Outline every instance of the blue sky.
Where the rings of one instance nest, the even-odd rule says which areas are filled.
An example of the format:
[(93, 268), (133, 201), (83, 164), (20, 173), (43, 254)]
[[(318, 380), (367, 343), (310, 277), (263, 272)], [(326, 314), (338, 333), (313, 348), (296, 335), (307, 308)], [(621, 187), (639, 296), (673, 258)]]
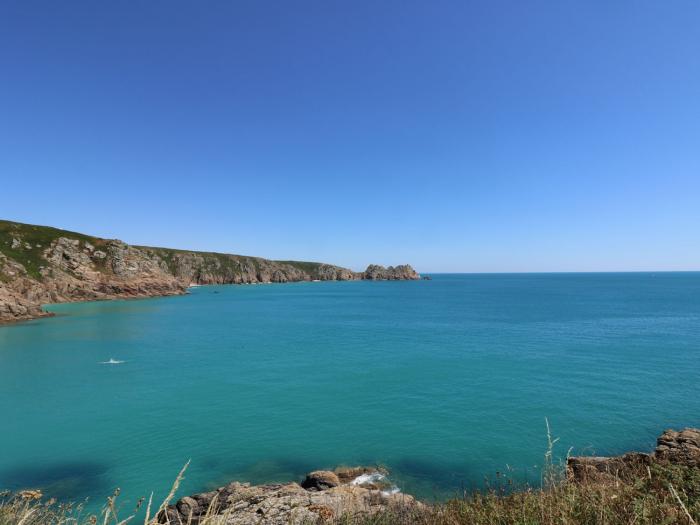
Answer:
[(359, 269), (371, 262), (390, 264), (409, 262), (420, 271), (575, 271), (700, 269), (700, 3), (695, 0), (547, 1), (301, 1), (123, 2), (6, 0), (0, 4), (0, 218), (61, 227), (134, 243), (333, 262)]

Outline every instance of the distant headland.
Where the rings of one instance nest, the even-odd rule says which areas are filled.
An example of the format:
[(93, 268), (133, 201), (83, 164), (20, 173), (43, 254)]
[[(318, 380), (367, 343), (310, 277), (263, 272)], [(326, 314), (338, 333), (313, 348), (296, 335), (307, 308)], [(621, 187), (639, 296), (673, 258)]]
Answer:
[(417, 280), (422, 277), (409, 265), (388, 266), (369, 265), (364, 272), (355, 272), (349, 269), (325, 263), (294, 261), (275, 261), (257, 257), (218, 253), (129, 245), (119, 240), (110, 240), (50, 227), (0, 220), (0, 323), (33, 319), (50, 315), (40, 305), (52, 303), (175, 295), (185, 294), (190, 285), (220, 284), (280, 283), (305, 281), (396, 280)]

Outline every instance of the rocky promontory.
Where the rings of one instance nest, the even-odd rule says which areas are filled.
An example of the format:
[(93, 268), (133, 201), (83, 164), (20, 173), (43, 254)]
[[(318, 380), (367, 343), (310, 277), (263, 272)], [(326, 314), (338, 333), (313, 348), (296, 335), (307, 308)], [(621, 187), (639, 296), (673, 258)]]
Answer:
[(94, 300), (175, 295), (184, 294), (189, 286), (195, 284), (224, 284), (281, 283), (298, 281), (353, 280), (410, 280), (421, 279), (419, 275), (408, 265), (385, 268), (371, 264), (365, 272), (355, 272), (346, 268), (323, 263), (294, 261), (274, 261), (256, 257), (130, 245), (118, 240), (103, 239), (54, 228), (6, 221), (0, 221), (0, 323), (31, 319), (50, 315), (42, 309), (41, 304)]
[(246, 483), (233, 482), (216, 490), (182, 498), (176, 504), (168, 506), (158, 517), (158, 522), (170, 525), (196, 525), (204, 521), (209, 524), (230, 525), (287, 525), (327, 523), (342, 518), (346, 519), (362, 515), (371, 516), (391, 508), (398, 509), (417, 509), (424, 506), (411, 496), (400, 493), (386, 481), (385, 472), (380, 469), (361, 467), (349, 468), (339, 468), (332, 471), (313, 471), (300, 483), (253, 485)]
[(422, 277), (409, 265), (399, 265), (394, 267), (390, 266), (387, 268), (377, 265), (369, 265), (364, 274), (363, 278), (369, 280), (418, 280)]

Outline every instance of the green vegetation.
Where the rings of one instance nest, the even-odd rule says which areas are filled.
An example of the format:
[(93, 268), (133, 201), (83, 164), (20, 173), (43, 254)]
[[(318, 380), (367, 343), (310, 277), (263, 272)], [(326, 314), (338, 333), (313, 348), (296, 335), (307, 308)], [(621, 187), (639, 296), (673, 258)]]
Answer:
[(38, 226), (0, 220), (0, 250), (5, 256), (22, 264), (27, 271), (28, 275), (36, 279), (41, 279), (40, 268), (49, 265), (42, 255), (46, 248), (59, 237), (65, 237), (73, 239), (77, 239), (83, 243), (88, 242), (96, 247), (104, 245), (105, 241), (101, 239), (70, 231), (44, 226)]
[(557, 524), (586, 525), (680, 524), (689, 525), (700, 523), (700, 469), (686, 466), (667, 466), (655, 465), (632, 479), (590, 483), (573, 483), (561, 482), (549, 487), (536, 490), (528, 489), (508, 494), (495, 490), (470, 495), (418, 511), (389, 511), (373, 517), (343, 520), (339, 523), (358, 525), (422, 524), (427, 525), (502, 525), (510, 524), (531, 525), (553, 525)]
[[(0, 220), (0, 252), (24, 266), (29, 276), (38, 280), (42, 280), (41, 269), (50, 265), (43, 257), (44, 252), (59, 236), (77, 240), (83, 245), (89, 243), (98, 249), (106, 245), (107, 240), (75, 232), (44, 226), (40, 226)], [(214, 275), (230, 277), (242, 274), (242, 265), (252, 266), (257, 273), (264, 265), (265, 260), (260, 258), (214, 252), (202, 252), (161, 247), (133, 246), (159, 256), (165, 263), (172, 274), (177, 275), (176, 254), (192, 254), (203, 258), (202, 270)], [(297, 268), (316, 278), (323, 263), (296, 261), (273, 261)], [(99, 268), (106, 263), (104, 259), (93, 259), (93, 263)], [(0, 280), (5, 278), (0, 272)]]
[[(328, 522), (340, 525), (404, 525), (414, 524), (431, 525), (556, 525), (560, 524), (581, 525), (668, 525), (672, 524), (697, 525), (700, 521), (700, 468), (687, 466), (654, 464), (624, 477), (603, 482), (574, 483), (566, 480), (560, 467), (546, 475), (543, 489), (526, 488), (517, 492), (509, 492), (504, 486), (464, 496), (442, 504), (428, 505), (421, 508), (390, 509), (373, 516), (349, 516)], [(156, 509), (156, 504), (142, 499), (132, 513), (120, 511), (117, 502), (118, 490), (109, 498), (100, 516), (85, 515), (82, 505), (61, 505), (54, 501), (42, 502), (37, 492), (29, 491), (13, 495), (0, 495), (0, 525), (69, 525), (107, 524), (118, 525), (137, 522), (131, 517), (140, 512), (138, 521), (148, 525), (155, 525), (157, 512), (172, 502), (183, 475), (183, 469), (165, 500)], [(220, 525), (225, 522), (221, 515), (200, 517), (199, 525)]]
[(307, 273), (313, 277), (318, 277), (319, 269), (324, 263), (313, 262), (295, 261), (284, 260), (282, 261), (274, 261), (281, 264), (285, 264), (296, 268)]

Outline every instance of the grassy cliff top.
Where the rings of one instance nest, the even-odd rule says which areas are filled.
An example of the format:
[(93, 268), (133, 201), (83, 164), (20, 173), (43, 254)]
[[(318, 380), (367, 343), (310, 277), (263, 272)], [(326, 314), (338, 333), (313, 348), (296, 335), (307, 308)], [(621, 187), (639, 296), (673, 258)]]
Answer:
[(42, 256), (43, 252), (52, 242), (61, 237), (76, 239), (84, 243), (89, 243), (96, 247), (104, 246), (106, 240), (71, 231), (45, 226), (25, 224), (3, 220), (0, 220), (0, 250), (5, 256), (22, 264), (30, 276), (40, 280), (40, 268), (49, 264)]
[[(110, 240), (52, 227), (14, 222), (0, 219), (0, 251), (6, 256), (22, 264), (26, 269), (29, 275), (37, 279), (41, 278), (40, 269), (49, 264), (42, 256), (43, 252), (52, 242), (61, 237), (80, 240), (81, 244), (89, 243), (96, 248), (106, 245)], [(175, 254), (197, 254), (207, 259), (217, 259), (223, 269), (231, 264), (232, 259), (248, 259), (254, 264), (267, 259), (257, 257), (215, 252), (208, 252), (160, 247), (141, 246), (133, 245), (134, 248), (151, 251), (164, 259), (170, 265)], [(269, 261), (279, 264), (289, 265), (299, 269), (311, 275), (316, 275), (323, 263), (300, 261)]]

